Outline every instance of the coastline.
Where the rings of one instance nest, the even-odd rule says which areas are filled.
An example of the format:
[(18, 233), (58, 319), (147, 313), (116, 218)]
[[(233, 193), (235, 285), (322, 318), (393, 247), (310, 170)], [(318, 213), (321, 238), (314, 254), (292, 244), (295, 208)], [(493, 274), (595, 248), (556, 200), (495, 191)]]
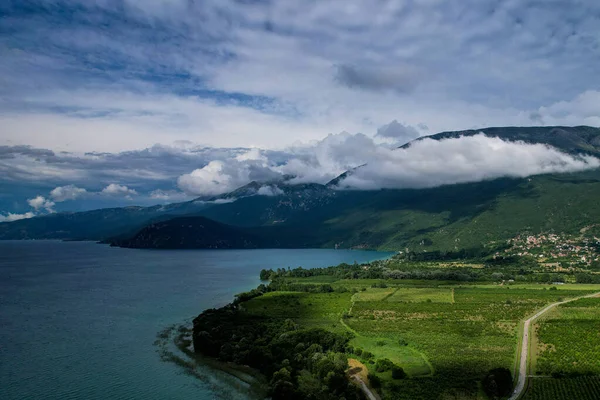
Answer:
[(232, 392), (245, 395), (250, 394), (250, 398), (261, 399), (266, 398), (266, 379), (260, 372), (250, 367), (222, 361), (194, 352), (191, 340), (192, 329), (188, 327), (189, 323), (184, 324), (175, 324), (158, 333), (155, 345), (162, 361), (174, 364), (187, 374), (196, 378), (205, 383), (209, 384), (215, 392), (228, 392), (223, 396), (228, 399)]

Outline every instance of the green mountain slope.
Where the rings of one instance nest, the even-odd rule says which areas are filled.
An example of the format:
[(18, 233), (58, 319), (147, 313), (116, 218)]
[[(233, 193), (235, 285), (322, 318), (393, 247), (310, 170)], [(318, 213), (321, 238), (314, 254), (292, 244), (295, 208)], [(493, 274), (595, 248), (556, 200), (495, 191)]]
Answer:
[[(255, 196), (241, 199), (224, 207), (216, 207), (199, 211), (206, 217), (229, 225), (237, 221), (251, 221), (255, 223), (252, 228), (246, 227), (244, 234), (252, 233), (255, 239), (252, 243), (260, 247), (334, 247), (403, 250), (407, 247), (415, 251), (447, 250), (476, 247), (494, 241), (507, 239), (524, 232), (536, 233), (549, 231), (575, 233), (583, 227), (600, 223), (600, 171), (591, 171), (584, 173), (538, 176), (526, 179), (506, 179), (417, 190), (347, 191), (333, 192), (307, 209), (280, 208), (276, 197)], [(168, 234), (172, 237), (182, 237), (190, 234), (185, 229), (178, 235), (176, 227), (171, 227)], [(151, 247), (143, 244), (138, 247)], [(174, 225), (180, 224), (176, 219)]]

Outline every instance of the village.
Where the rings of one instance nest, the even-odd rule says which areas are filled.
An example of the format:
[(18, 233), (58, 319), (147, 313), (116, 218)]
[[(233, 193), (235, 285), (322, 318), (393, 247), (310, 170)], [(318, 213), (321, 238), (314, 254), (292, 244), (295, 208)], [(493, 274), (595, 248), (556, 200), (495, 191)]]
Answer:
[(509, 240), (508, 243), (510, 247), (502, 251), (497, 252), (494, 256), (510, 256), (533, 257), (541, 264), (554, 267), (596, 269), (600, 268), (600, 239), (594, 236), (589, 237), (585, 236), (577, 236), (566, 234), (562, 234), (546, 233), (548, 234), (528, 235), (519, 235)]

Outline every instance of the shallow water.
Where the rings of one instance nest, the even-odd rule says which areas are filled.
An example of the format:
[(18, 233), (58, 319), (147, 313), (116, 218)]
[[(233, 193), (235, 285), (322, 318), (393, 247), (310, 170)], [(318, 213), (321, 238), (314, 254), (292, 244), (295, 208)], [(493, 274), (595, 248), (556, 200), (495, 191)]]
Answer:
[(173, 364), (161, 362), (153, 344), (159, 331), (168, 326), (188, 320), (204, 309), (229, 303), (235, 293), (251, 289), (259, 284), (258, 273), (262, 268), (295, 267), (321, 267), (347, 262), (364, 262), (387, 257), (390, 253), (342, 250), (185, 250), (162, 251), (113, 248), (88, 242), (26, 241), (0, 241), (0, 399), (191, 399), (233, 398), (223, 385), (218, 384), (218, 372), (208, 379), (199, 380), (183, 373)]

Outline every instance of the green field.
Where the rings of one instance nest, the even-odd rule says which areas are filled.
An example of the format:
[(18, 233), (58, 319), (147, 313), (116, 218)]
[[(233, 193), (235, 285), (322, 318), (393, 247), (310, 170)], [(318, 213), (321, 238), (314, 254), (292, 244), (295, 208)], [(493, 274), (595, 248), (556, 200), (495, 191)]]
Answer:
[(600, 396), (600, 376), (583, 376), (581, 377), (556, 379), (554, 378), (535, 378), (531, 380), (527, 391), (521, 400), (597, 400)]
[(386, 300), (390, 302), (426, 302), (453, 303), (453, 288), (399, 288), (395, 293)]
[(557, 377), (577, 375), (600, 375), (600, 298), (587, 298), (564, 304), (558, 307), (543, 319), (538, 322), (536, 330), (538, 340), (536, 374), (540, 375)]
[[(348, 279), (336, 280), (331, 276), (290, 279), (296, 284), (330, 284), (335, 293), (272, 292), (248, 301), (244, 306), (245, 310), (255, 317), (266, 314), (281, 319), (292, 318), (302, 327), (318, 327), (340, 333), (346, 331), (354, 335), (349, 344), (373, 355), (368, 357), (357, 357), (385, 382), (380, 394), (394, 399), (441, 398), (479, 399), (483, 397), (479, 384), (486, 372), (494, 368), (503, 367), (514, 370), (519, 323), (547, 304), (593, 292), (599, 285), (557, 285), (555, 290), (548, 285), (528, 284), (505, 286), (494, 284), (452, 284), (448, 282), (365, 279)], [(388, 359), (405, 370), (411, 379), (393, 380), (389, 371), (377, 373), (372, 370), (377, 359)], [(568, 309), (583, 313), (577, 305), (587, 305), (588, 300), (580, 300), (569, 305)]]
[(525, 289), (510, 289), (493, 286), (487, 288), (458, 286), (454, 288), (399, 288), (392, 296), (380, 301), (357, 301), (352, 308), (351, 318), (346, 319), (348, 325), (361, 336), (372, 339), (371, 344), (384, 337), (389, 343), (395, 343), (402, 339), (408, 342), (408, 346), (423, 355), (423, 366), (418, 366), (413, 358), (402, 360), (371, 345), (366, 348), (378, 356), (392, 358), (416, 378), (420, 370), (424, 375), (429, 374), (424, 365), (427, 361), (435, 371), (434, 377), (396, 382), (389, 395), (399, 399), (422, 398), (436, 398), (448, 396), (458, 396), (462, 398), (478, 398), (478, 382), (488, 370), (499, 367), (514, 368), (517, 339), (517, 328), (520, 321), (545, 305), (563, 298), (581, 295), (580, 291), (564, 290), (560, 291)]

